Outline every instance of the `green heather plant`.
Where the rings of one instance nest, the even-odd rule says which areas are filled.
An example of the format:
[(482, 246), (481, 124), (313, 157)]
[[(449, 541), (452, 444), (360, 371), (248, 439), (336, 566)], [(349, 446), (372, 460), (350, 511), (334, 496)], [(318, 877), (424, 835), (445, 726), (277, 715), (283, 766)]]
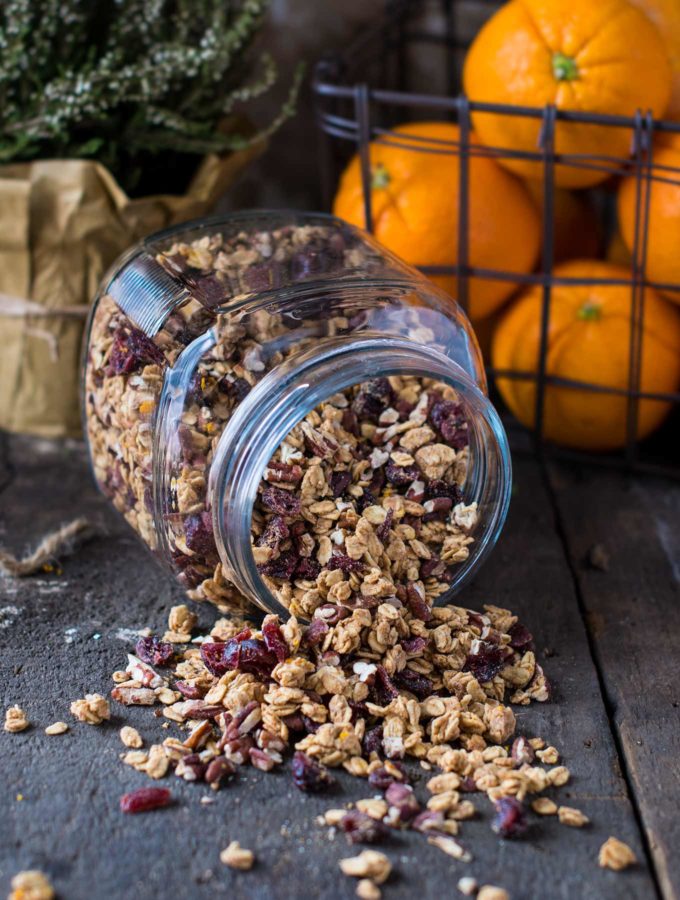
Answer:
[(221, 122), (272, 86), (277, 76), (274, 60), (263, 52), (254, 66), (252, 46), (269, 4), (267, 0), (1, 0), (0, 5), (0, 163), (57, 158), (89, 158), (104, 162), (129, 192), (139, 186), (147, 192), (150, 173), (190, 170), (201, 154), (239, 149), (273, 132), (292, 112), (301, 72), (297, 73), (289, 97), (274, 120), (256, 135), (243, 128), (220, 131)]

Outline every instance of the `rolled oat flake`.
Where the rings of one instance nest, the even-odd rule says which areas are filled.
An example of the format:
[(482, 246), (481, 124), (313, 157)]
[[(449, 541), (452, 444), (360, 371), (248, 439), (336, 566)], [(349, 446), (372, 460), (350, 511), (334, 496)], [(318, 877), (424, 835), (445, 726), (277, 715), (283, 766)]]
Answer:
[[(262, 211), (197, 222), (152, 236), (129, 251), (112, 270), (95, 301), (89, 324), (83, 374), (83, 413), (92, 466), (98, 485), (161, 562), (171, 569), (191, 599), (211, 601), (224, 612), (246, 613), (254, 607), (311, 621), (320, 632), (359, 609), (391, 604), (427, 621), (435, 604), (447, 602), (483, 560), (500, 533), (508, 507), (511, 477), (507, 439), (487, 395), (483, 364), (470, 324), (457, 303), (362, 232), (330, 216)], [(417, 694), (416, 674), (405, 688)]]

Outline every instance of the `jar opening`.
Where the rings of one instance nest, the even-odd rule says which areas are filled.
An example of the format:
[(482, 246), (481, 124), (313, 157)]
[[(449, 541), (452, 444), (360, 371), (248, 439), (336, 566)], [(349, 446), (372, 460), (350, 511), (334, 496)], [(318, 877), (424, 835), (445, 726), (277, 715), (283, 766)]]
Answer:
[[(447, 602), (481, 562), (495, 542), (507, 512), (510, 490), (510, 460), (504, 430), (490, 402), (461, 367), (437, 350), (406, 339), (364, 336), (360, 339), (334, 341), (290, 358), (262, 379), (238, 407), (221, 436), (210, 473), (213, 529), (224, 572), (244, 596), (265, 610), (307, 618), (328, 601), (351, 607), (388, 602)], [(338, 447), (337, 434), (354, 437)]]

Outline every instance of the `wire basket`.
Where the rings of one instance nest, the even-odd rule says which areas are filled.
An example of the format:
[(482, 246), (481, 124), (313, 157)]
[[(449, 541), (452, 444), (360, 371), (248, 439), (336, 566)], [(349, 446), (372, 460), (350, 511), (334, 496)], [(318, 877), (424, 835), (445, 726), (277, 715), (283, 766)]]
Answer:
[[(494, 400), (504, 407), (496, 389), (499, 378), (535, 382), (534, 428), (526, 429), (505, 410), (504, 418), (514, 450), (583, 461), (635, 471), (680, 477), (680, 454), (675, 450), (680, 416), (680, 393), (645, 393), (640, 387), (646, 286), (666, 292), (680, 289), (680, 284), (658, 283), (646, 279), (650, 191), (654, 181), (680, 185), (680, 170), (654, 163), (653, 138), (658, 132), (680, 132), (680, 123), (655, 120), (642, 109), (633, 118), (560, 110), (552, 106), (537, 108), (473, 102), (455, 90), (460, 84), (464, 54), (480, 26), (501, 4), (484, 0), (395, 0), (388, 2), (383, 17), (365, 31), (341, 54), (324, 58), (316, 65), (313, 87), (320, 140), (321, 179), (325, 205), (330, 207), (339, 174), (350, 157), (358, 152), (360, 159), (365, 227), (372, 232), (370, 141), (378, 138), (400, 147), (399, 136), (390, 130), (397, 124), (426, 117), (457, 122), (459, 140), (415, 151), (455, 154), (458, 158), (458, 229), (455, 266), (421, 266), (425, 274), (455, 276), (457, 301), (467, 310), (470, 278), (512, 281), (518, 291), (533, 284), (541, 290), (541, 323), (538, 367), (532, 372), (486, 367)], [(555, 168), (557, 163), (635, 179), (635, 224), (630, 266), (625, 278), (570, 278), (554, 276)], [(542, 165), (542, 253), (537, 269), (527, 274), (471, 266), (469, 262), (470, 160), (476, 156), (533, 160)], [(630, 292), (630, 332), (627, 385), (618, 389), (547, 373), (548, 333), (553, 287), (567, 285), (626, 285)], [(625, 447), (606, 453), (566, 449), (550, 443), (544, 436), (546, 389), (549, 385), (626, 399)], [(631, 157), (555, 154), (555, 127), (560, 120), (594, 127), (624, 129), (630, 133)], [(540, 138), (534, 153), (470, 143), (472, 112), (541, 120)], [(637, 438), (640, 401), (645, 399), (663, 401), (672, 405), (672, 413), (652, 437), (640, 442)], [(594, 189), (602, 225), (611, 232), (614, 215), (611, 191)], [(425, 45), (430, 70), (423, 75), (412, 62)]]

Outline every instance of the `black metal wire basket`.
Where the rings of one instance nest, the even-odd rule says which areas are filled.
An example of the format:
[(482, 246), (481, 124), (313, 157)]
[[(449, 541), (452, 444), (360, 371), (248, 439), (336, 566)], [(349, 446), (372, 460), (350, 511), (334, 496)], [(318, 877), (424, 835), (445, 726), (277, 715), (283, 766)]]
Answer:
[[(676, 451), (680, 409), (680, 393), (645, 393), (640, 386), (646, 288), (680, 292), (680, 285), (648, 281), (646, 270), (651, 185), (657, 181), (680, 185), (680, 170), (654, 163), (653, 138), (659, 133), (680, 133), (680, 123), (655, 120), (643, 109), (631, 118), (570, 111), (473, 102), (448, 86), (460, 87), (463, 56), (479, 27), (501, 4), (487, 0), (391, 0), (380, 20), (368, 28), (342, 54), (326, 57), (316, 64), (313, 87), (320, 140), (321, 181), (325, 203), (330, 207), (340, 172), (352, 154), (359, 153), (363, 191), (363, 212), (366, 230), (372, 231), (370, 142), (378, 138), (399, 147), (399, 135), (391, 131), (397, 124), (429, 117), (455, 122), (459, 128), (458, 140), (434, 150), (458, 156), (458, 228), (455, 266), (421, 266), (425, 274), (455, 276), (457, 302), (467, 309), (470, 278), (509, 281), (520, 289), (538, 285), (542, 296), (539, 362), (534, 372), (487, 368), (491, 390), (502, 409), (502, 402), (494, 388), (500, 378), (535, 382), (534, 428), (524, 428), (506, 410), (504, 417), (514, 450), (680, 478), (680, 454)], [(555, 167), (559, 163), (635, 179), (635, 226), (629, 273), (626, 278), (567, 278), (554, 275)], [(519, 158), (536, 161), (542, 166), (542, 249), (539, 267), (526, 274), (472, 266), (469, 261), (469, 161), (478, 154), (498, 159)], [(548, 334), (553, 287), (563, 285), (626, 285), (630, 292), (630, 338), (627, 386), (615, 388), (547, 373)], [(544, 432), (546, 388), (551, 385), (626, 399), (625, 447), (606, 453), (567, 449), (547, 442)], [(579, 123), (585, 126), (625, 129), (630, 133), (631, 157), (555, 154), (555, 125), (561, 121)], [(471, 114), (479, 112), (541, 120), (540, 139), (534, 153), (505, 148), (471, 143)], [(640, 401), (647, 399), (672, 404), (672, 413), (654, 435), (642, 441), (637, 439)], [(603, 226), (612, 231), (612, 197), (600, 188), (597, 203)], [(430, 66), (423, 91), (422, 79), (412, 61), (425, 46)], [(441, 76), (438, 84), (432, 73), (435, 67)]]

